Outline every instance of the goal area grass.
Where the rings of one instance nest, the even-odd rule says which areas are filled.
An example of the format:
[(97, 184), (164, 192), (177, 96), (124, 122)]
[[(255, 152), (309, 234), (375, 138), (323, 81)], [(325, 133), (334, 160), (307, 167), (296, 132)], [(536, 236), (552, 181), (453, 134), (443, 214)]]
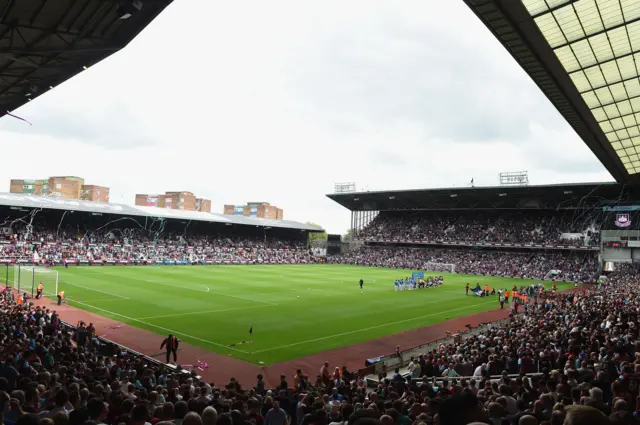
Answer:
[[(406, 270), (340, 265), (220, 265), (216, 266), (100, 266), (59, 268), (59, 290), (64, 290), (66, 301), (72, 306), (163, 335), (173, 333), (185, 342), (256, 364), (273, 364), (413, 329), (499, 307), (497, 296), (487, 297), (465, 296), (465, 285), (468, 281), (472, 287), (478, 282), (499, 289), (535, 282), (521, 279), (424, 272), (425, 276), (444, 275), (444, 284), (440, 287), (409, 291), (394, 292), (394, 280), (411, 276), (411, 271)], [(252, 343), (241, 343), (250, 339), (249, 328), (253, 330)], [(559, 289), (568, 288), (570, 284), (558, 283)], [(360, 291), (359, 280), (364, 279), (364, 290)]]

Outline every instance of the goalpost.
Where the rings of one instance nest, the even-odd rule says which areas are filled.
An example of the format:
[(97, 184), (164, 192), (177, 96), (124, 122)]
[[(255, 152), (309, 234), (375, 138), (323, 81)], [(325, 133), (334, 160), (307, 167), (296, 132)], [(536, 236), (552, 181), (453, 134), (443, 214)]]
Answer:
[(424, 268), (428, 271), (442, 272), (451, 273), (455, 273), (455, 264), (439, 263), (434, 263), (430, 262), (425, 264)]
[(28, 293), (35, 297), (37, 287), (41, 282), (44, 288), (42, 293), (45, 295), (57, 295), (58, 291), (58, 271), (38, 266), (24, 265), (15, 264), (13, 269), (11, 286), (19, 291)]

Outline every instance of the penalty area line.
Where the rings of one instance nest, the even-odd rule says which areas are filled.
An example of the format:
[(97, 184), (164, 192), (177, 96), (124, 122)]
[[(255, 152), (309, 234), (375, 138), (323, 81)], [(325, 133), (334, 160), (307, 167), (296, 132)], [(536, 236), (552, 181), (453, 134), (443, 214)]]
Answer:
[(162, 330), (168, 332), (172, 333), (178, 336), (182, 336), (199, 341), (216, 346), (227, 349), (243, 353), (248, 355), (248, 352), (211, 341), (201, 338), (187, 334), (183, 332), (160, 326), (138, 319), (134, 318), (107, 310), (99, 307), (93, 306), (89, 304), (78, 301), (73, 301), (76, 303), (88, 306), (88, 307), (116, 316), (121, 317), (127, 320), (140, 323), (150, 327)]
[[(252, 352), (252, 354), (256, 354), (301, 345), (348, 335), (354, 334), (365, 331), (382, 328), (387, 326), (399, 324), (430, 317), (441, 315), (444, 313), (439, 311), (438, 313), (434, 313), (401, 320), (382, 324), (369, 327), (327, 336), (280, 346), (274, 347)], [(476, 307), (478, 304), (467, 306), (455, 309), (448, 310), (447, 312), (460, 311)], [(482, 303), (480, 305), (492, 303), (496, 303), (494, 299), (493, 301)]]
[(65, 287), (67, 285), (73, 286), (87, 290), (96, 292), (115, 297), (122, 299), (128, 300), (131, 298), (126, 297), (116, 294), (100, 290), (85, 286), (80, 285), (73, 283), (64, 282)]
[(245, 301), (249, 301), (262, 304), (271, 305), (277, 305), (276, 303), (238, 296), (234, 295), (219, 293), (208, 291), (203, 291), (200, 288), (205, 287), (204, 285), (200, 284), (197, 285), (199, 288), (184, 286), (173, 285), (164, 282), (134, 277), (124, 276), (119, 274), (107, 272), (102, 272), (102, 274), (117, 276), (121, 278), (138, 281), (152, 283), (156, 285), (160, 285), (183, 290), (187, 290), (194, 291), (202, 293), (203, 292), (207, 293), (211, 295), (215, 295), (232, 298), (240, 299)]
[(206, 314), (210, 313), (223, 312), (235, 311), (251, 309), (269, 307), (269, 305), (263, 305), (242, 307), (222, 309), (218, 309), (203, 311), (191, 312), (162, 315), (155, 316), (143, 317), (138, 318), (138, 320), (145, 320), (161, 318), (174, 317), (180, 317), (190, 315)]
[[(97, 299), (83, 300), (83, 302), (88, 303), (108, 302), (111, 301), (121, 301), (119, 302), (126, 301), (133, 301), (129, 299), (115, 298), (104, 298), (102, 299)], [(77, 302), (76, 300), (72, 299), (64, 299), (63, 302)]]

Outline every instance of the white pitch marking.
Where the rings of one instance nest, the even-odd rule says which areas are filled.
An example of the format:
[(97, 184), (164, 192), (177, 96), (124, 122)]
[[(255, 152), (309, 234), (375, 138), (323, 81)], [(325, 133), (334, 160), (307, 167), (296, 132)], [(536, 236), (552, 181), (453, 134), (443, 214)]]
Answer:
[(180, 313), (164, 315), (153, 316), (145, 317), (138, 318), (138, 320), (145, 320), (161, 318), (172, 317), (178, 317), (190, 315), (206, 314), (208, 313), (223, 312), (243, 310), (249, 309), (262, 308), (267, 307), (267, 305), (257, 305), (259, 306), (240, 307), (236, 308), (220, 309), (211, 310), (194, 312)]
[(167, 328), (127, 316), (94, 306), (93, 305), (77, 301), (74, 302), (82, 304), (94, 309), (102, 311), (106, 313), (121, 317), (125, 319), (143, 324), (154, 328), (159, 329), (189, 338), (210, 344), (223, 348), (248, 354), (248, 352), (231, 347), (211, 341), (197, 337), (178, 331)]
[[(193, 291), (202, 292), (202, 290), (197, 288), (173, 285), (158, 281), (145, 279), (135, 278), (118, 274), (106, 272), (102, 272), (102, 274), (117, 276), (121, 278), (146, 282), (152, 283), (158, 285), (162, 285), (174, 288), (185, 290), (189, 290)], [(271, 302), (264, 301), (248, 298), (232, 295), (212, 292), (206, 292), (212, 295), (215, 295), (233, 298), (264, 304), (271, 305), (279, 305)]]
[[(430, 314), (402, 320), (369, 327), (327, 336), (304, 341), (294, 343), (265, 349), (253, 352), (252, 354), (254, 354), (286, 348), (324, 340), (352, 334), (374, 329), (376, 329), (392, 325), (408, 322), (415, 320), (440, 315), (444, 312), (439, 312), (437, 313)], [(448, 310), (448, 312), (463, 310), (475, 307), (477, 305), (467, 306), (460, 308)], [(495, 300), (489, 302), (481, 303), (484, 304), (495, 303)]]
[(78, 287), (83, 289), (97, 292), (101, 293), (122, 299), (124, 299), (128, 300), (131, 298), (126, 297), (116, 294), (96, 289), (93, 288), (80, 285), (74, 283), (64, 282), (64, 286), (69, 285)]
[[(118, 301), (124, 301), (124, 299), (120, 298), (103, 298), (105, 299), (100, 299), (94, 300), (92, 299), (88, 300), (84, 300), (82, 301), (87, 302), (94, 303), (99, 302)], [(65, 299), (65, 302), (76, 302), (76, 300), (72, 299)], [(127, 300), (132, 301), (134, 300), (127, 299)]]

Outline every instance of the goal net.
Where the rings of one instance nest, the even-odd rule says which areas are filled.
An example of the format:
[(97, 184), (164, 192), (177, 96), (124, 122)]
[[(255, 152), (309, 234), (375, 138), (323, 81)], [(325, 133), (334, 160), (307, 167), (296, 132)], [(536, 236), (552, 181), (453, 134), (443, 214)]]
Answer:
[(55, 296), (58, 292), (58, 271), (42, 267), (22, 265), (15, 265), (12, 274), (13, 280), (11, 286), (18, 290), (35, 296), (38, 285), (42, 282), (43, 288), (43, 295)]
[(430, 262), (425, 264), (424, 268), (428, 271), (442, 272), (449, 273), (455, 273), (455, 265), (453, 264), (441, 263), (432, 263)]

